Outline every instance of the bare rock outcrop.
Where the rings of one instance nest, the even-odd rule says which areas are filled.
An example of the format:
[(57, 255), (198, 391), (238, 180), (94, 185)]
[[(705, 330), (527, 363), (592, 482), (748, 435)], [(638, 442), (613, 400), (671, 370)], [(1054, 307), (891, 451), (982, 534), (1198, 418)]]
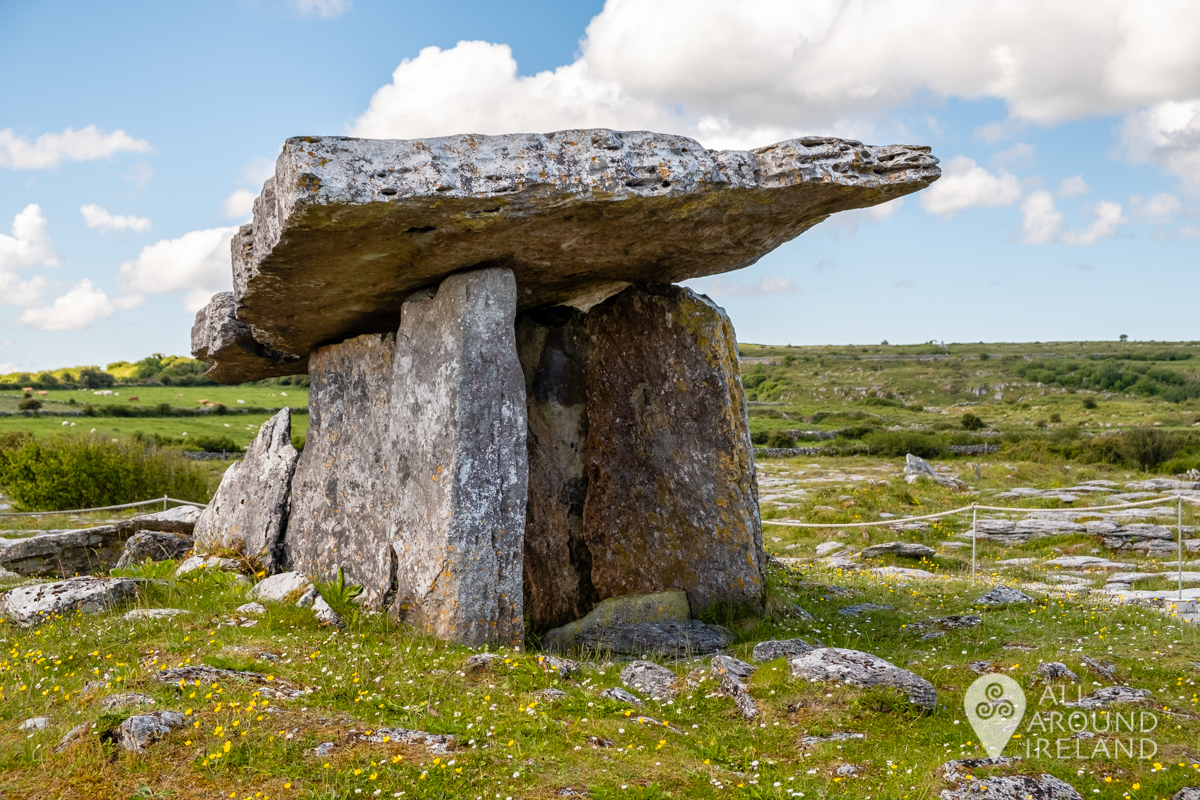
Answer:
[(881, 686), (895, 687), (906, 693), (911, 703), (929, 709), (936, 708), (937, 691), (930, 682), (879, 657), (859, 651), (840, 648), (821, 648), (789, 660), (792, 676), (816, 682), (835, 681), (862, 687)]
[(101, 578), (84, 576), (71, 578), (58, 582), (18, 587), (5, 593), (0, 598), (0, 614), (21, 627), (30, 627), (41, 622), (77, 609), (86, 613), (93, 613), (105, 610), (135, 595), (140, 580), (125, 578)]
[(280, 561), (279, 548), (287, 518), (290, 486), (298, 454), (291, 442), (291, 409), (284, 408), (263, 424), (242, 460), (234, 463), (227, 470), (213, 499), (200, 515), (194, 533), (197, 550), (205, 551), (217, 548), (237, 550), (247, 556), (260, 558), (269, 571)]

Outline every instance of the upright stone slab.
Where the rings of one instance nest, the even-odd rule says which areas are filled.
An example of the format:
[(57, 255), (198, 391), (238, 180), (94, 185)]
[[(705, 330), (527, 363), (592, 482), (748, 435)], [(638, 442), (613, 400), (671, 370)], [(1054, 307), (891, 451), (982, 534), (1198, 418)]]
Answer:
[(590, 613), (599, 599), (591, 580), (592, 557), (582, 534), (583, 511), (588, 486), (582, 457), (587, 437), (586, 370), (588, 343), (584, 314), (571, 308), (562, 307), (519, 316), (516, 329), (518, 354), (524, 371), (528, 414), (529, 489), (524, 539), (524, 608), (534, 630), (541, 631), (559, 627)]
[(583, 518), (583, 535), (592, 556), (591, 583), (602, 598), (680, 588), (686, 592), (694, 615), (719, 601), (748, 610), (762, 609), (765, 593), (764, 562), (753, 455), (733, 327), (725, 313), (708, 299), (678, 285), (647, 288), (631, 287), (590, 310), (586, 321), (591, 350), (587, 370), (587, 495)]
[(522, 598), (522, 558), (528, 476), (524, 379), (516, 354), (515, 333), (516, 286), (512, 271), (496, 268), (458, 274), (445, 279), (434, 294), (426, 291), (404, 302), (394, 358), (389, 468), (394, 464), (397, 494), (393, 510), (394, 546), (397, 560), (394, 614), (442, 638), (470, 645), (489, 643), (520, 644), (523, 639)]
[(305, 444), (292, 481), (292, 501), (284, 547), (288, 568), (322, 580), (334, 580), (340, 565), (347, 583), (364, 587), (360, 601), (365, 608), (381, 609), (391, 588), (393, 567), (389, 514), (395, 490), (393, 475), (386, 462), (386, 447), (391, 415), (392, 363), (395, 351), (395, 334), (369, 334), (318, 349), (310, 356), (309, 421)]
[(260, 558), (267, 570), (273, 570), (280, 559), (279, 546), (286, 525), (292, 476), (298, 455), (290, 440), (291, 410), (286, 408), (262, 424), (258, 434), (242, 459), (228, 468), (215, 495), (196, 522), (194, 536), (197, 550), (203, 552), (218, 548), (238, 549), (246, 555)]

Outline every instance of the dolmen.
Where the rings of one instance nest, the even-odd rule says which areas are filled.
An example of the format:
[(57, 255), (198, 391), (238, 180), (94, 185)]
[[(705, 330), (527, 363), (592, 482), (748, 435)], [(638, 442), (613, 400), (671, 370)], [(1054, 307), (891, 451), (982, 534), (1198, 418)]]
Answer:
[(265, 425), (243, 461), (233, 466), (196, 527), (196, 548), (238, 548), (270, 569), (359, 584), (362, 604), (453, 642), (521, 645), (528, 627), (538, 634), (585, 617), (601, 600), (682, 589), (694, 619), (713, 608), (755, 614), (764, 604), (765, 576), (755, 470), (733, 327), (721, 307), (677, 282), (743, 268), (838, 211), (877, 205), (924, 188), (940, 176), (927, 147), (873, 146), (832, 138), (800, 138), (751, 151), (711, 151), (685, 136), (597, 129), (395, 141), (310, 136), (290, 139), (232, 246), (233, 292), (220, 293), (197, 316), (191, 344), (215, 381), (231, 383), (306, 372), (310, 376), (309, 425), (302, 453), (292, 448), (287, 410)]

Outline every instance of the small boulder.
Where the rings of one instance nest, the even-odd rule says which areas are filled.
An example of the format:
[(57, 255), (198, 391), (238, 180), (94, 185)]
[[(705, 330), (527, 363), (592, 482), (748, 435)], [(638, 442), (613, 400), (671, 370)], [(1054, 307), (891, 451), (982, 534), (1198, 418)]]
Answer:
[(135, 692), (128, 692), (111, 695), (104, 698), (101, 702), (101, 709), (105, 712), (127, 707), (147, 705), (154, 705), (155, 701), (146, 695)]
[(84, 722), (71, 729), (58, 743), (55, 747), (53, 752), (56, 754), (61, 753), (74, 743), (82, 739), (92, 728), (92, 723), (88, 722)]
[(266, 613), (266, 608), (261, 604), (257, 602), (251, 602), (242, 605), (235, 609), (235, 613), (242, 615), (260, 615)]
[(550, 655), (541, 654), (537, 656), (538, 665), (548, 672), (552, 672), (559, 677), (564, 679), (569, 677), (579, 669), (579, 665), (575, 661)]
[(112, 733), (113, 738), (121, 749), (132, 752), (143, 752), (145, 748), (162, 738), (173, 729), (183, 727), (185, 723), (185, 715), (174, 711), (160, 711), (152, 713), (132, 716), (122, 722)]
[(312, 588), (312, 584), (307, 577), (297, 572), (284, 572), (266, 578), (254, 586), (250, 591), (250, 595), (258, 600), (277, 602), (281, 603), (296, 600)]
[(730, 673), (741, 680), (748, 679), (757, 670), (756, 666), (727, 655), (715, 655), (710, 662), (710, 670), (714, 677), (719, 677)]
[(770, 661), (785, 656), (789, 658), (805, 654), (817, 648), (802, 639), (795, 638), (786, 640), (769, 640), (756, 644), (752, 651), (752, 657), (755, 661), (762, 662)]
[(471, 655), (467, 660), (465, 664), (466, 671), (471, 672), (490, 669), (492, 663), (499, 660), (503, 660), (503, 656), (496, 653), (485, 652)]
[(1172, 796), (1171, 800), (1200, 800), (1200, 788), (1194, 787), (1185, 787)]
[(1038, 678), (1046, 682), (1051, 682), (1057, 680), (1069, 680), (1072, 682), (1078, 682), (1078, 676), (1064, 664), (1060, 662), (1043, 662), (1036, 668), (1035, 673)]
[(691, 615), (686, 593), (678, 589), (661, 592), (610, 598), (602, 601), (586, 616), (564, 626), (547, 631), (542, 638), (542, 646), (549, 651), (566, 651), (577, 645), (577, 638), (580, 633), (604, 626), (689, 620)]
[(930, 709), (936, 708), (937, 692), (930, 682), (879, 657), (859, 651), (841, 648), (822, 648), (794, 658), (789, 661), (792, 676), (806, 679), (813, 682), (837, 681), (861, 687), (880, 686), (893, 686), (907, 693), (910, 703)]
[(975, 600), (975, 604), (990, 605), (1003, 605), (1013, 603), (1025, 603), (1032, 602), (1033, 598), (1016, 589), (1005, 586), (997, 586)]
[(600, 697), (617, 701), (623, 703), (637, 705), (642, 705), (641, 699), (622, 688), (618, 687), (612, 687), (601, 692)]
[(576, 637), (576, 643), (582, 649), (601, 653), (610, 652), (616, 654), (634, 655), (653, 654), (662, 656), (681, 657), (711, 653), (722, 649), (733, 643), (734, 635), (724, 627), (706, 624), (697, 620), (687, 620), (679, 622), (670, 622), (616, 625), (595, 628), (579, 633)]
[(970, 487), (956, 479), (938, 474), (930, 463), (924, 459), (910, 453), (906, 455), (906, 461), (904, 471), (906, 483), (913, 483), (922, 478), (930, 479), (941, 485), (958, 490), (965, 490)]
[(18, 726), (18, 730), (22, 731), (45, 730), (51, 725), (51, 719), (47, 716), (37, 716), (25, 720)]
[(243, 563), (236, 559), (224, 558), (213, 556), (193, 555), (185, 560), (177, 569), (175, 573), (176, 577), (181, 577), (192, 572), (203, 569), (233, 572), (239, 572)]
[(182, 505), (163, 511), (140, 515), (117, 524), (122, 528), (132, 531), (147, 531), (164, 532), (191, 535), (202, 511), (200, 507), (188, 505)]
[(141, 531), (133, 535), (126, 541), (124, 551), (115, 565), (117, 569), (126, 569), (140, 564), (147, 560), (155, 562), (166, 560), (176, 560), (186, 557), (193, 547), (194, 541), (190, 535), (156, 531)]
[(932, 548), (922, 544), (916, 543), (894, 541), (871, 546), (862, 550), (860, 554), (863, 558), (877, 558), (887, 555), (910, 558), (933, 558), (937, 552)]
[(84, 576), (57, 582), (19, 587), (6, 592), (0, 600), (0, 614), (22, 627), (29, 627), (54, 616), (78, 609), (86, 613), (95, 613), (106, 609), (135, 595), (139, 580), (126, 578), (99, 578)]
[(335, 628), (340, 630), (344, 628), (344, 624), (339, 614), (318, 594), (314, 600), (312, 607), (313, 612), (319, 624), (322, 626)]
[(856, 617), (876, 611), (889, 611), (894, 610), (894, 606), (870, 603), (863, 603), (845, 607), (839, 610), (838, 614), (842, 616), (852, 617)]
[(1063, 704), (1069, 707), (1076, 707), (1088, 709), (1103, 708), (1114, 704), (1135, 703), (1150, 699), (1152, 694), (1149, 690), (1139, 689), (1123, 686), (1110, 686), (1098, 689), (1074, 703), (1070, 702)]
[(805, 747), (810, 747), (817, 744), (832, 741), (844, 741), (860, 739), (865, 739), (865, 734), (853, 732), (836, 732), (826, 736), (811, 735), (802, 737), (800, 741), (801, 745)]
[(846, 548), (846, 544), (835, 541), (829, 541), (820, 543), (816, 546), (815, 551), (817, 556), (825, 556)]
[(671, 670), (652, 662), (639, 660), (631, 663), (621, 670), (620, 679), (625, 686), (649, 695), (654, 699), (659, 700), (673, 698), (676, 692), (672, 687), (677, 679), (676, 674)]
[(185, 609), (161, 608), (158, 609), (133, 609), (123, 615), (123, 619), (127, 621), (137, 621), (161, 619), (168, 619), (178, 615), (191, 613)]
[(720, 674), (719, 689), (721, 693), (734, 700), (737, 707), (745, 719), (754, 719), (757, 715), (756, 704), (743, 682), (738, 676), (731, 672)]
[(456, 740), (454, 736), (442, 734), (432, 734), (424, 731), (399, 728), (380, 728), (367, 732), (360, 733), (352, 731), (348, 734), (349, 738), (371, 743), (392, 743), (404, 745), (422, 745), (431, 753), (436, 754), (445, 754), (456, 748)]

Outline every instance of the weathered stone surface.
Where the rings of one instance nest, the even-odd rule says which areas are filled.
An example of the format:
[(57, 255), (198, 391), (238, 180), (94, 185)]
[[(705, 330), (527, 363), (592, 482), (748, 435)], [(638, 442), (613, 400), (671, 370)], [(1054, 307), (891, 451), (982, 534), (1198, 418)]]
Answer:
[(819, 682), (836, 681), (862, 687), (879, 686), (890, 686), (898, 688), (906, 693), (911, 703), (931, 709), (936, 707), (937, 691), (930, 682), (879, 657), (859, 651), (840, 648), (821, 648), (789, 660), (792, 676)]
[(103, 711), (109, 711), (132, 706), (154, 705), (155, 701), (147, 695), (135, 692), (127, 692), (107, 696), (101, 702), (100, 706)]
[(846, 741), (860, 739), (866, 739), (865, 734), (854, 732), (835, 732), (827, 736), (820, 736), (812, 735), (802, 737), (800, 741), (801, 745), (807, 747), (826, 742), (833, 741)]
[(389, 469), (386, 449), (390, 427), (395, 334), (363, 335), (315, 350), (309, 360), (309, 413), (304, 452), (300, 455), (292, 482), (292, 501), (284, 545), (287, 567), (322, 580), (334, 580), (340, 565), (347, 583), (364, 587), (359, 600), (365, 608), (382, 609), (392, 588), (393, 559), (388, 505), (395, 494), (394, 470)]
[(906, 455), (904, 471), (906, 482), (913, 483), (922, 478), (930, 479), (941, 485), (960, 490), (964, 490), (968, 488), (963, 482), (951, 477), (939, 474), (928, 461), (910, 453)]
[(68, 748), (73, 744), (83, 739), (92, 729), (92, 722), (84, 722), (71, 729), (58, 743), (55, 747), (53, 752), (57, 754), (62, 752)]
[(600, 697), (617, 701), (622, 703), (638, 705), (642, 704), (641, 699), (626, 690), (619, 687), (612, 687), (601, 692)]
[(86, 529), (50, 532), (20, 539), (0, 539), (0, 567), (18, 574), (31, 577), (68, 577), (76, 575), (87, 575), (108, 570), (116, 564), (124, 551), (128, 532), (115, 524)]
[(260, 615), (265, 614), (267, 610), (261, 603), (255, 602), (251, 602), (242, 605), (235, 609), (235, 612), (242, 615)]
[(522, 309), (588, 301), (628, 282), (666, 283), (743, 268), (837, 211), (879, 204), (925, 187), (941, 175), (927, 147), (870, 147), (851, 141), (815, 137), (792, 140), (751, 151), (710, 151), (685, 136), (599, 129), (496, 136), (465, 135), (419, 140), (367, 140), (338, 137), (305, 137), (286, 140), (275, 170), (255, 204), (253, 225), (243, 227), (233, 241), (234, 297), (220, 295), (196, 318), (192, 351), (215, 366), (212, 376), (226, 383), (303, 370), (308, 353), (323, 344), (396, 329), (401, 303), (410, 293), (477, 264), (502, 263), (515, 272)]
[(1182, 789), (1172, 796), (1171, 800), (1200, 800), (1200, 788), (1194, 787), (1187, 787)]
[(755, 661), (762, 662), (770, 661), (785, 656), (789, 658), (810, 652), (816, 648), (802, 639), (795, 638), (786, 640), (770, 640), (757, 643), (752, 650), (752, 657)]
[(179, 615), (191, 613), (185, 609), (163, 608), (157, 608), (155, 609), (133, 609), (123, 615), (123, 619), (127, 621), (136, 621), (160, 619), (168, 619)]
[(740, 660), (731, 656), (721, 654), (713, 657), (710, 662), (710, 672), (715, 676), (731, 674), (740, 679), (748, 679), (757, 670), (756, 666)]
[(269, 576), (254, 586), (250, 591), (250, 596), (259, 600), (278, 602), (295, 602), (306, 592), (312, 588), (312, 583), (304, 574), (292, 571)]
[(1072, 682), (1078, 682), (1078, 675), (1061, 662), (1041, 662), (1035, 670), (1036, 677), (1048, 682), (1056, 680), (1068, 680)]
[(721, 693), (734, 700), (735, 704), (742, 715), (747, 720), (754, 719), (757, 715), (757, 710), (755, 702), (744, 683), (736, 674), (726, 673), (720, 676), (718, 686)]
[(197, 549), (206, 550), (217, 548), (235, 549), (247, 556), (260, 558), (267, 569), (272, 570), (280, 560), (279, 545), (287, 520), (289, 492), (298, 454), (291, 442), (291, 411), (286, 407), (263, 424), (242, 460), (231, 465), (226, 472), (214, 497), (197, 520), (194, 533)]
[(839, 609), (838, 614), (842, 616), (853, 617), (857, 617), (877, 611), (888, 611), (895, 610), (893, 606), (883, 604), (867, 603), (856, 604)]
[(620, 679), (623, 685), (647, 695), (654, 699), (660, 700), (674, 697), (676, 693), (674, 685), (678, 677), (672, 670), (652, 662), (638, 660), (627, 665), (621, 670)]
[(186, 720), (184, 714), (173, 711), (160, 711), (152, 713), (132, 716), (122, 722), (113, 732), (113, 738), (121, 749), (133, 752), (142, 752), (147, 747), (165, 736), (173, 729), (183, 727)]
[(224, 669), (202, 665), (190, 665), (151, 672), (150, 679), (158, 683), (179, 688), (199, 680), (201, 684), (244, 682), (255, 684), (262, 696), (275, 699), (293, 699), (304, 696), (309, 691), (294, 683), (280, 678), (253, 671)]
[(421, 745), (427, 748), (429, 752), (436, 754), (446, 754), (456, 748), (456, 740), (454, 736), (445, 734), (432, 734), (424, 731), (399, 728), (381, 728), (366, 732), (349, 732), (349, 738), (372, 743), (392, 743), (411, 745)]
[(522, 562), (528, 474), (526, 440), (527, 423), (524, 383), (515, 345), (516, 284), (509, 269), (488, 269), (455, 275), (442, 282), (435, 295), (425, 292), (404, 303), (393, 368), (392, 417), (388, 446), (394, 465), (397, 490), (392, 517), (396, 563), (396, 597), (390, 609), (395, 615), (443, 638), (474, 646), (489, 643), (519, 644), (523, 643)]
[(176, 560), (186, 557), (193, 547), (194, 541), (190, 535), (177, 533), (154, 531), (142, 531), (131, 536), (126, 540), (124, 550), (116, 564), (116, 568), (123, 569), (138, 565), (148, 559), (155, 562), (171, 559)]
[(1025, 603), (1032, 602), (1033, 598), (1018, 589), (1000, 585), (994, 588), (975, 600), (975, 604), (990, 605), (1002, 605), (1012, 603)]
[(711, 653), (729, 646), (733, 641), (733, 634), (722, 626), (704, 624), (696, 619), (686, 621), (599, 626), (580, 632), (576, 637), (576, 644), (581, 649), (595, 652), (634, 655), (654, 654), (662, 656), (681, 657)]
[(340, 629), (344, 628), (344, 624), (339, 614), (318, 594), (314, 600), (312, 606), (313, 613), (320, 625)]
[(886, 555), (892, 555), (909, 558), (933, 558), (936, 554), (936, 550), (923, 544), (898, 541), (873, 545), (862, 550), (860, 554), (863, 558), (876, 558)]
[(760, 613), (765, 593), (764, 558), (753, 457), (744, 394), (739, 378), (736, 341), (729, 318), (712, 301), (680, 286), (631, 287), (592, 309), (586, 319), (591, 348), (587, 379), (588, 434), (586, 456), (588, 483), (582, 531), (592, 557), (592, 583), (601, 598), (681, 587), (686, 592), (694, 615), (718, 602)]
[(1150, 699), (1153, 695), (1149, 690), (1133, 688), (1125, 686), (1110, 686), (1098, 689), (1075, 702), (1070, 702), (1063, 704), (1072, 707), (1078, 707), (1087, 709), (1102, 708), (1115, 704), (1134, 703)]
[(620, 625), (689, 620), (691, 615), (686, 593), (678, 589), (663, 592), (610, 598), (597, 604), (593, 610), (584, 617), (559, 628), (548, 631), (542, 638), (542, 646), (548, 650), (567, 650), (577, 645), (578, 634), (600, 628)]
[(126, 578), (75, 577), (59, 582), (19, 587), (6, 592), (0, 600), (0, 614), (22, 627), (30, 627), (55, 615), (78, 609), (88, 613), (99, 612), (135, 595), (140, 581)]
[(564, 625), (588, 614), (599, 599), (591, 580), (592, 558), (582, 531), (587, 482), (583, 458), (587, 435), (586, 371), (589, 346), (584, 315), (575, 309), (560, 307), (518, 316), (516, 328), (517, 352), (524, 373), (527, 398), (529, 486), (524, 541), (524, 607), (536, 632)]
[(181, 505), (162, 511), (136, 516), (117, 524), (122, 528), (131, 531), (155, 531), (192, 535), (203, 508), (187, 505)]
[(48, 716), (38, 716), (36, 717), (28, 718), (18, 725), (18, 731), (39, 730), (43, 730), (48, 728), (52, 721)]
[(999, 776), (974, 774), (977, 769), (995, 766), (1006, 766), (1020, 760), (1001, 756), (997, 758), (964, 759), (947, 762), (942, 768), (944, 777), (955, 787), (940, 791), (940, 800), (1082, 800), (1081, 796), (1068, 784), (1046, 773), (1037, 776), (1025, 775)]
[(180, 564), (175, 573), (177, 578), (199, 570), (217, 570), (231, 572), (239, 572), (245, 564), (237, 559), (213, 556), (193, 555)]

